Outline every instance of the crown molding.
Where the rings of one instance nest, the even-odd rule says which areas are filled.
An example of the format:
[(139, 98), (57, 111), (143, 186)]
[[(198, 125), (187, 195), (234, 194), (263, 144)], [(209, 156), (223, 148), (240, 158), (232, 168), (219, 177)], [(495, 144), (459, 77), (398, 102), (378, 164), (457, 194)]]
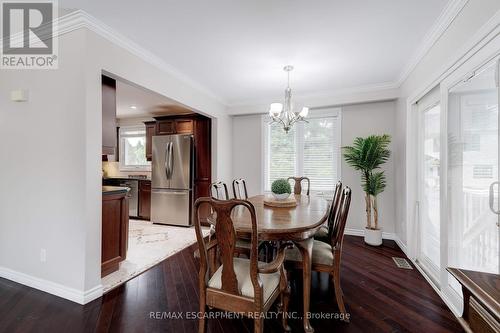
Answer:
[(183, 73), (179, 71), (151, 52), (137, 44), (127, 37), (123, 35), (86, 12), (82, 10), (77, 10), (62, 16), (56, 19), (57, 28), (54, 38), (82, 28), (85, 28), (96, 33), (106, 39), (119, 46), (150, 64), (173, 76), (187, 85), (199, 91), (220, 103), (224, 106), (227, 106), (227, 102), (207, 88), (198, 83)]
[(447, 5), (426, 35), (423, 40), (414, 53), (405, 67), (404, 67), (395, 84), (400, 87), (434, 45), (441, 37), (468, 2), (468, 0), (450, 0)]
[[(320, 99), (336, 97), (341, 97), (351, 95), (360, 95), (368, 93), (384, 93), (391, 90), (395, 90), (399, 88), (396, 82), (385, 82), (376, 84), (362, 85), (334, 90), (322, 91), (311, 93), (293, 94), (294, 101), (304, 101), (312, 99)], [(230, 103), (229, 103), (228, 107), (237, 107), (261, 104), (269, 104), (270, 101), (275, 100), (281, 100), (284, 95), (277, 95), (252, 100), (248, 100)]]

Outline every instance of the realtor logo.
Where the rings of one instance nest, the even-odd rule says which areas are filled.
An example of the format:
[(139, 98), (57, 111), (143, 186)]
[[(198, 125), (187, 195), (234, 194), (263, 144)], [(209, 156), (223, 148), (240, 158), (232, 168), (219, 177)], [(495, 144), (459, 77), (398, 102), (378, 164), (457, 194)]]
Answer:
[(56, 16), (56, 5), (54, 1), (46, 0), (33, 0), (29, 2), (21, 2), (5, 1), (1, 2), (1, 13), (2, 45), (0, 68), (9, 69), (57, 69), (57, 38), (54, 38), (56, 26), (54, 20)]

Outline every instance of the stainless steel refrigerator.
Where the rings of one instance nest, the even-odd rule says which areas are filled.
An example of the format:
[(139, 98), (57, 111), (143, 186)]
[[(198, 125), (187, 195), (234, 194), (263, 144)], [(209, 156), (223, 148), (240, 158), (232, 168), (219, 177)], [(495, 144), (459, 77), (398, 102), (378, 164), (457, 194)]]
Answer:
[(152, 182), (151, 205), (151, 221), (154, 223), (187, 226), (191, 225), (191, 211), (193, 191), (193, 139), (192, 135), (169, 135), (167, 136), (153, 136), (152, 143)]

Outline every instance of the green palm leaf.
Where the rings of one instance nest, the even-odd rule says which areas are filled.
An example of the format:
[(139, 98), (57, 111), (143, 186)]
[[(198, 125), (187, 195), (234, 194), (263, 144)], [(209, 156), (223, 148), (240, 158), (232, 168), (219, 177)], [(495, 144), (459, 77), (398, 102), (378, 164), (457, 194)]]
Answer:
[(386, 134), (383, 135), (372, 135), (365, 138), (357, 137), (351, 146), (347, 146), (343, 147), (343, 155), (346, 163), (355, 169), (361, 172), (363, 189), (367, 194), (376, 195), (380, 193), (385, 189), (386, 183), (385, 177), (382, 171), (373, 173), (374, 170), (380, 168), (383, 164), (387, 162), (392, 152), (388, 148), (392, 138)]

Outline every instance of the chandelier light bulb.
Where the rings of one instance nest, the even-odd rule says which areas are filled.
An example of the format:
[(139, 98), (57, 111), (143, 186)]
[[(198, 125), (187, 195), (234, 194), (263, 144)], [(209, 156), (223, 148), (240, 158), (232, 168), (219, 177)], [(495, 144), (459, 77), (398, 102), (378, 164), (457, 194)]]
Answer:
[(299, 112), (299, 116), (303, 118), (307, 117), (307, 116), (309, 112), (309, 108), (307, 107), (303, 107), (300, 113)]
[(283, 105), (280, 103), (272, 103), (270, 106), (270, 108), (269, 113), (271, 117), (279, 117), (279, 116), (283, 109)]

